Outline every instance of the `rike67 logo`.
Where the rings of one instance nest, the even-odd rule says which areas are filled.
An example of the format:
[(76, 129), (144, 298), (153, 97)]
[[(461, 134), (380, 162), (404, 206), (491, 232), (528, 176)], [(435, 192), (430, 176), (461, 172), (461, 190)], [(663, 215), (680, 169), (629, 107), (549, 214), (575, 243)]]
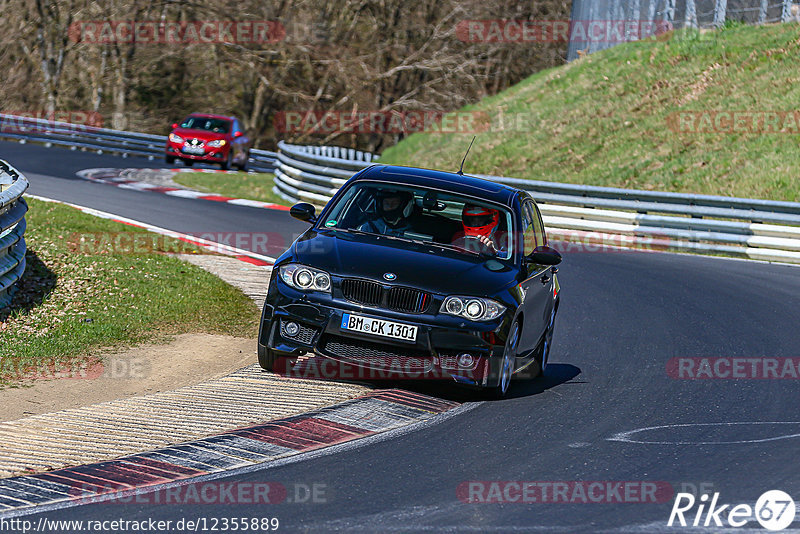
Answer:
[(677, 493), (667, 526), (720, 527), (726, 526), (733, 527), (741, 527), (754, 520), (767, 530), (776, 531), (784, 530), (793, 522), (796, 512), (795, 504), (791, 496), (781, 490), (771, 490), (762, 494), (757, 501), (754, 508), (749, 504), (723, 504), (719, 502), (720, 493), (714, 493), (709, 502), (709, 494), (702, 494), (698, 500), (691, 493)]

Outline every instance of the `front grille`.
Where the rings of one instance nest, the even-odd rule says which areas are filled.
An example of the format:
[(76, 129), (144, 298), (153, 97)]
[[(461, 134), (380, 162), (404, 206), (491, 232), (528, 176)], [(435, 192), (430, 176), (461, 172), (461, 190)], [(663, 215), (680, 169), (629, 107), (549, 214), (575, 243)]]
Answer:
[(311, 344), (316, 333), (317, 329), (303, 325), (302, 323), (297, 323), (299, 326), (299, 331), (297, 335), (293, 337), (290, 336), (286, 333), (285, 328), (287, 321), (281, 319), (280, 326), (280, 333), (282, 337), (305, 344)]
[(364, 280), (354, 279), (343, 279), (341, 286), (343, 295), (346, 299), (360, 304), (372, 306), (378, 306), (381, 304), (383, 288), (379, 283)]
[(427, 307), (431, 299), (429, 294), (412, 288), (394, 287), (390, 289), (388, 299), (388, 307), (391, 309), (408, 313), (422, 313)]
[(433, 359), (428, 352), (395, 346), (387, 345), (332, 335), (325, 335), (320, 346), (321, 352), (364, 367), (389, 371), (412, 373), (418, 373), (427, 372), (433, 369)]
[(385, 304), (389, 309), (407, 313), (421, 313), (425, 311), (432, 299), (430, 294), (413, 288), (397, 287), (392, 287), (387, 290), (379, 283), (366, 280), (346, 278), (341, 281), (342, 295), (348, 300), (364, 305), (379, 307), (384, 305), (384, 292), (387, 292)]

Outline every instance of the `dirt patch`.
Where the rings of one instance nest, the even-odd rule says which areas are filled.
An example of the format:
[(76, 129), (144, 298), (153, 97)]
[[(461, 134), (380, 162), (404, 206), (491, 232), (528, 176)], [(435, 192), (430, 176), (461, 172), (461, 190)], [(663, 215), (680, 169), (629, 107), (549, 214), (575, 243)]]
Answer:
[(714, 80), (713, 73), (722, 67), (719, 63), (714, 63), (704, 70), (695, 82), (689, 86), (689, 90), (679, 102), (681, 106), (696, 100), (704, 93)]
[(233, 371), (257, 362), (255, 339), (205, 334), (182, 334), (166, 345), (148, 345), (104, 355), (102, 365), (89, 370), (84, 376), (49, 380), (42, 379), (30, 381), (24, 386), (0, 391), (0, 421), (10, 421), (33, 415), (86, 406), (102, 402), (175, 389), (225, 375)]

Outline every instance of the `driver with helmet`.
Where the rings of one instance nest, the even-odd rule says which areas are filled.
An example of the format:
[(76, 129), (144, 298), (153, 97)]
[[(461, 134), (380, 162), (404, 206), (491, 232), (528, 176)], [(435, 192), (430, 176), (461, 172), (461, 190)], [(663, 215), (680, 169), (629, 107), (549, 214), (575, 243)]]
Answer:
[(463, 235), (457, 244), (468, 250), (496, 254), (504, 251), (498, 230), (500, 226), (500, 214), (499, 210), (471, 204), (465, 204), (462, 210)]
[(412, 214), (414, 205), (414, 196), (410, 191), (394, 190), (379, 190), (375, 197), (377, 217), (365, 223), (360, 227), (360, 231), (393, 236), (402, 236), (411, 226), (408, 218)]

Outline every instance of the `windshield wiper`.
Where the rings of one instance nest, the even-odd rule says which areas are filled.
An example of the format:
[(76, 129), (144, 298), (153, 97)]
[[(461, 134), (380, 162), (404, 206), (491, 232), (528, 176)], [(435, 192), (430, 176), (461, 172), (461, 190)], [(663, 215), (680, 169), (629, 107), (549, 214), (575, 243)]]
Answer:
[(483, 257), (494, 258), (495, 255), (485, 252), (470, 250), (456, 245), (434, 242), (431, 245), (436, 246), (450, 250), (467, 253)]
[(319, 229), (324, 230), (341, 232), (354, 234), (365, 235), (379, 235), (381, 234), (376, 234), (369, 232), (367, 232), (353, 228), (327, 227)]
[(394, 239), (416, 243), (421, 241), (419, 241), (408, 238), (397, 236), (368, 232), (356, 229), (344, 228), (332, 227), (327, 229), (362, 235), (368, 235), (377, 237)]
[[(404, 240), (433, 247), (437, 247), (458, 252), (462, 252), (483, 257), (494, 258), (495, 256), (486, 252), (475, 251), (460, 247), (456, 245), (434, 241), (430, 241), (407, 238), (397, 238)], [(390, 238), (395, 236), (386, 236)]]

